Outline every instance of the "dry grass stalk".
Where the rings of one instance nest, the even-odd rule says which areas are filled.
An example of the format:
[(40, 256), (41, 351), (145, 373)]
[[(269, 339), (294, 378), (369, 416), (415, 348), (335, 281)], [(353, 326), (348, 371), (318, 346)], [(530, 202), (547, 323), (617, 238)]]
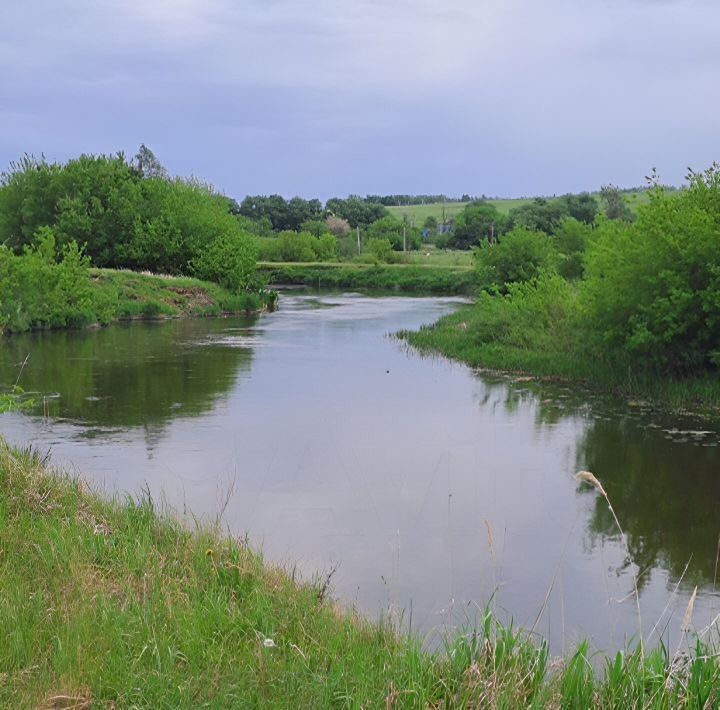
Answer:
[(492, 558), (495, 559), (495, 555), (494, 538), (491, 525), (489, 521), (485, 518), (484, 523), (486, 528), (489, 550)]
[[(630, 552), (626, 536), (618, 519), (608, 495), (601, 483), (594, 474), (589, 471), (580, 471), (575, 474), (575, 479), (589, 484), (595, 488), (604, 498), (622, 538), (627, 556), (632, 561), (632, 556)], [(633, 592), (635, 596), (639, 628), (639, 634), (640, 652), (644, 657), (644, 644), (642, 628), (642, 623), (637, 576), (634, 572), (632, 575), (633, 583)]]
[(685, 634), (689, 631), (691, 624), (694, 605), (697, 593), (697, 587), (696, 585), (692, 594), (685, 612), (681, 628), (681, 629)]
[(585, 482), (591, 485), (604, 497), (608, 500), (607, 494), (599, 480), (592, 473), (588, 471), (579, 471), (575, 476), (576, 480), (580, 481)]

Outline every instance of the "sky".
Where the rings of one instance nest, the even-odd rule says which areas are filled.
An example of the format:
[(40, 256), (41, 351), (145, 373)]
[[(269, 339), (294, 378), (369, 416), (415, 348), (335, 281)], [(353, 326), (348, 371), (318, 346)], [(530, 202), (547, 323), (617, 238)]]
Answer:
[(500, 196), (548, 195), (596, 189), (602, 184), (639, 185), (654, 166), (665, 183), (681, 184), (689, 166), (699, 171), (720, 158), (720, 2), (711, 0), (231, 0), (0, 0), (0, 170), (26, 152), (62, 162), (81, 153), (133, 153), (145, 142), (172, 174), (202, 178), (234, 198), (257, 194), (329, 198), (351, 194), (437, 193)]

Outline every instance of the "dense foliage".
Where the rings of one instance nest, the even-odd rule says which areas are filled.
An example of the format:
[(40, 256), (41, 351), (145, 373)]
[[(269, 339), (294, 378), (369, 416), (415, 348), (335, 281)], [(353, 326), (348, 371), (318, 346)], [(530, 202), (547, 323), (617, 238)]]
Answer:
[(357, 197), (350, 197), (346, 199), (332, 198), (326, 202), (326, 210), (328, 214), (345, 220), (352, 228), (361, 227), (365, 227), (389, 214), (383, 205), (365, 201), (361, 198)]
[(89, 260), (81, 251), (75, 242), (64, 245), (57, 260), (55, 238), (52, 230), (47, 227), (37, 229), (35, 244), (26, 246), (22, 255), (17, 255), (6, 246), (0, 246), (0, 331), (22, 331), (32, 328), (76, 326), (108, 318), (108, 304), (98, 302), (91, 287), (88, 271)]
[(480, 283), (483, 287), (505, 290), (507, 284), (528, 281), (538, 276), (543, 271), (550, 271), (556, 269), (559, 261), (559, 256), (552, 238), (543, 233), (520, 227), (516, 228), (504, 235), (498, 244), (491, 244), (484, 240), (476, 253), (477, 266), (480, 278)]
[(318, 199), (307, 200), (297, 197), (287, 200), (277, 194), (268, 196), (247, 196), (241, 203), (239, 207), (239, 213), (244, 216), (255, 221), (261, 221), (266, 220), (273, 231), (290, 230), (300, 230), (303, 223), (320, 219), (323, 214), (322, 205)]
[(449, 247), (460, 249), (468, 249), (479, 244), (484, 240), (494, 242), (505, 230), (507, 219), (495, 206), (488, 203), (478, 202), (467, 205), (463, 211), (455, 218), (453, 230), (448, 242)]
[(588, 319), (606, 347), (625, 351), (638, 360), (661, 369), (681, 373), (709, 368), (716, 369), (720, 364), (720, 168), (715, 165), (703, 173), (690, 175), (689, 188), (678, 195), (670, 195), (660, 186), (651, 191), (651, 204), (640, 209), (635, 223), (605, 222), (597, 231), (597, 237), (591, 240), (586, 260), (587, 274), (581, 292)]
[(58, 250), (74, 242), (82, 247), (94, 266), (158, 271), (173, 274), (211, 274), (231, 288), (242, 289), (251, 285), (254, 271), (254, 240), (230, 210), (229, 200), (198, 181), (170, 179), (156, 166), (151, 170), (146, 156), (144, 169), (126, 160), (122, 154), (115, 156), (81, 156), (63, 165), (25, 157), (3, 174), (0, 183), (0, 241), (17, 252), (27, 245), (34, 245), (42, 228), (52, 229)]
[(259, 244), (259, 258), (264, 261), (291, 262), (323, 262), (337, 260), (339, 247), (337, 238), (328, 232), (317, 236), (307, 231), (297, 232), (286, 230), (279, 233), (276, 237), (260, 239)]
[(420, 248), (421, 240), (421, 233), (418, 228), (402, 223), (393, 217), (388, 216), (372, 223), (367, 231), (369, 239), (378, 240), (387, 240), (395, 251), (416, 250)]
[[(649, 191), (649, 203), (640, 205), (633, 221), (599, 215), (592, 226), (567, 216), (554, 227), (554, 234), (516, 228), (501, 237), (498, 244), (483, 242), (476, 255), (479, 278), (487, 290), (472, 309), (411, 337), (411, 342), (421, 347), (434, 348), (472, 364), (529, 371), (541, 374), (579, 377), (628, 392), (651, 391), (661, 382), (686, 382), (688, 396), (669, 387), (658, 395), (682, 406), (717, 407), (717, 378), (720, 367), (720, 166), (716, 165), (701, 173), (690, 173), (688, 188), (678, 191), (656, 186)], [(489, 295), (496, 289), (505, 295)]]

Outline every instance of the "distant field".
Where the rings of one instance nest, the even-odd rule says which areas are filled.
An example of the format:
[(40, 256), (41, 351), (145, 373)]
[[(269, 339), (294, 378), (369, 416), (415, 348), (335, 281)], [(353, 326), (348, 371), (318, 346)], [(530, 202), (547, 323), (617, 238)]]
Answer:
[[(409, 221), (415, 220), (416, 226), (421, 227), (427, 216), (433, 216), (441, 223), (443, 219), (443, 210), (446, 219), (451, 218), (463, 210), (468, 203), (464, 202), (451, 202), (447, 203), (431, 203), (423, 205), (395, 206), (388, 208), (392, 215), (401, 220), (407, 214)], [(508, 199), (488, 200), (489, 204), (494, 204), (501, 213), (506, 214), (513, 208), (532, 202), (532, 198), (520, 198), (516, 199)]]
[[(464, 202), (451, 202), (447, 203), (430, 203), (422, 205), (394, 206), (388, 208), (391, 214), (401, 221), (406, 214), (409, 221), (415, 221), (415, 226), (421, 227), (428, 216), (434, 216), (439, 222), (443, 222), (443, 212), (446, 220), (453, 217), (463, 210), (468, 203)], [(510, 198), (488, 200), (488, 203), (495, 205), (500, 212), (507, 215), (511, 209), (530, 203), (536, 198)], [(624, 194), (624, 198), (631, 210), (636, 211), (637, 207), (648, 202), (649, 197), (647, 192), (643, 191)], [(591, 193), (598, 199), (599, 193)]]

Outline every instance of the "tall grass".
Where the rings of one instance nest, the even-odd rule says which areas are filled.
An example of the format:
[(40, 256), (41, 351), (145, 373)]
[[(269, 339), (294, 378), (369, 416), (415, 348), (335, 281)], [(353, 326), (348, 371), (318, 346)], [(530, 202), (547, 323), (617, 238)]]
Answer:
[(639, 647), (605, 659), (597, 673), (586, 641), (567, 659), (550, 659), (547, 645), (514, 628), (501, 626), (487, 610), (478, 626), (447, 638), (444, 649), (432, 654), (423, 650), (419, 640), (401, 634), (385, 623), (370, 623), (324, 598), (323, 583), (300, 583), (253, 552), (244, 541), (225, 535), (217, 526), (188, 529), (160, 511), (149, 495), (106, 501), (89, 491), (81, 481), (51, 470), (35, 452), (13, 450), (0, 440), (0, 620), (0, 705), (4, 707), (180, 707), (444, 708), (587, 707), (626, 708), (711, 707), (719, 702), (720, 667), (713, 651), (699, 643), (671, 657), (662, 646), (645, 655)]

